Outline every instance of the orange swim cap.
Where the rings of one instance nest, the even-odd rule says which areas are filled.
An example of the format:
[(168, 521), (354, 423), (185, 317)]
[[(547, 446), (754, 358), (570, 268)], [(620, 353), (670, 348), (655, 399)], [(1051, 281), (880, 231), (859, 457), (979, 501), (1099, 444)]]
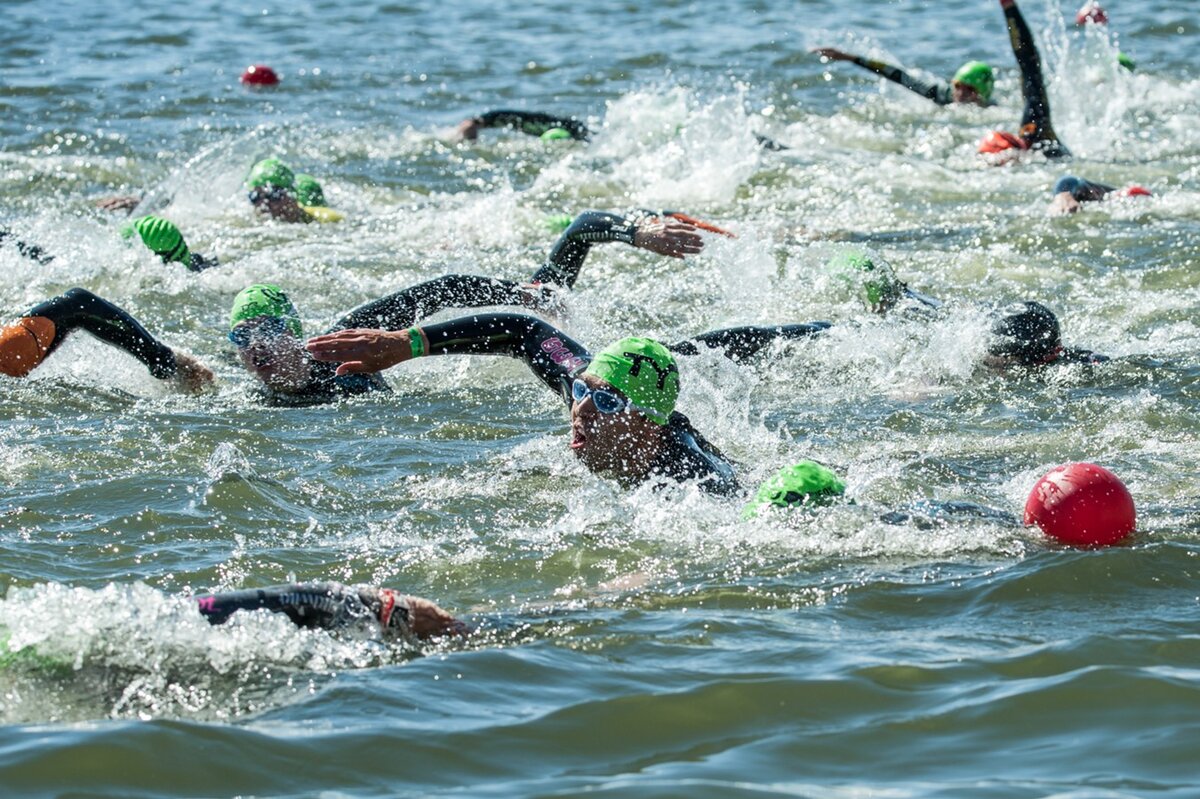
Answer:
[(13, 377), (24, 377), (36, 367), (44, 358), (55, 336), (55, 324), (49, 319), (41, 316), (22, 318), (17, 322), (0, 329), (0, 373)]

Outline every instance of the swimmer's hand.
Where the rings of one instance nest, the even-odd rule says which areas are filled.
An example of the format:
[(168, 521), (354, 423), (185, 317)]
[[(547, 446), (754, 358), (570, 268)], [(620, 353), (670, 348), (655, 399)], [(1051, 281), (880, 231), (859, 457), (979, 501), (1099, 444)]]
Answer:
[(94, 205), (102, 210), (113, 212), (120, 211), (130, 212), (140, 203), (141, 198), (134, 196), (113, 196), (98, 199), (94, 201)]
[(831, 61), (849, 61), (853, 60), (855, 56), (834, 48), (822, 47), (813, 48), (810, 52), (820, 55), (823, 59), (827, 59)]
[(456, 137), (460, 140), (468, 141), (477, 139), (481, 123), (480, 118), (470, 118), (460, 122), (456, 129)]
[(179, 390), (192, 394), (200, 393), (213, 385), (215, 381), (214, 372), (188, 353), (175, 351), (176, 371), (171, 379)]
[(1070, 214), (1075, 213), (1081, 210), (1081, 204), (1068, 190), (1055, 195), (1048, 209), (1048, 214), (1053, 216)]
[(656, 219), (639, 224), (634, 236), (633, 246), (670, 257), (679, 258), (700, 253), (704, 244), (694, 225), (673, 219), (664, 220)]
[(350, 329), (313, 337), (304, 346), (313, 358), (321, 361), (340, 362), (336, 371), (337, 375), (356, 373), (372, 373), (384, 370), (412, 358), (412, 345), (408, 331), (389, 331), (373, 329)]
[(470, 630), (468, 626), (431, 601), (409, 595), (407, 599), (409, 627), (415, 636), (422, 639), (455, 635), (464, 637)]

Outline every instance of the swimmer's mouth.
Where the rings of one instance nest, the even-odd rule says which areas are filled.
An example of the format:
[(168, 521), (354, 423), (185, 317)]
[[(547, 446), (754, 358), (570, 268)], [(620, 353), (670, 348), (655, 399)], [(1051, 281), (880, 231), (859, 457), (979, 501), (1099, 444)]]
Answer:
[(586, 445), (587, 441), (587, 437), (580, 428), (573, 426), (572, 429), (572, 438), (570, 444), (570, 448), (577, 451), (583, 449)]

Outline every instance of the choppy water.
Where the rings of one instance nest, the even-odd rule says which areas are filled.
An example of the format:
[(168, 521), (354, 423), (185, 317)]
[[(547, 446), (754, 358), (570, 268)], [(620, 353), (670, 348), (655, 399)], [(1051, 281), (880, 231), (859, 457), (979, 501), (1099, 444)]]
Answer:
[[(0, 384), (0, 621), (19, 653), (0, 665), (0, 794), (16, 796), (500, 796), (1123, 797), (1200, 795), (1197, 440), (1200, 435), (1200, 76), (1195, 68), (1200, 12), (1192, 3), (1112, 2), (1112, 30), (1080, 32), (1062, 22), (1075, 9), (1025, 0), (1051, 77), (1056, 129), (1078, 156), (1068, 170), (1099, 181), (1147, 184), (1155, 199), (1107, 204), (1065, 220), (1044, 215), (1060, 165), (982, 168), (973, 149), (983, 131), (1016, 123), (1020, 91), (995, 2), (540, 2), (509, 9), (487, 4), (190, 3), (180, 7), (105, 2), (5, 3), (0, 10), (0, 221), (59, 256), (43, 267), (0, 245), (0, 306), (8, 316), (76, 284), (111, 298), (219, 372), (220, 392), (200, 399), (169, 395), (135, 362), (80, 335), (28, 379)], [(591, 346), (637, 331), (673, 340), (723, 325), (832, 319), (831, 334), (742, 367), (708, 355), (686, 360), (681, 408), (757, 482), (781, 465), (812, 456), (839, 468), (856, 503), (812, 517), (741, 521), (739, 507), (683, 490), (627, 493), (584, 472), (567, 451), (562, 411), (520, 364), (492, 359), (429, 359), (391, 372), (396, 394), (301, 410), (259, 406), (223, 335), (231, 296), (251, 281), (286, 285), (312, 331), (364, 300), (451, 271), (525, 278), (550, 248), (547, 214), (639, 206), (678, 206), (737, 230), (688, 263), (665, 262), (614, 244), (593, 253), (563, 322)], [(211, 629), (181, 594), (271, 584), (292, 579), (383, 583), (429, 597), (482, 625), (473, 641), (415, 652), (250, 615)], [(1054, 463), (1095, 459), (1124, 477), (1139, 504), (1139, 531), (1129, 544), (1096, 553), (1063, 549), (998, 520), (888, 525), (879, 516), (923, 499), (972, 501), (1017, 514), (1033, 481)], [(976, 307), (1038, 297), (1060, 312), (1067, 342), (1117, 356), (1102, 368), (1007, 380), (977, 367), (987, 327)], [(806, 48), (839, 44), (946, 76), (970, 56), (1003, 66), (995, 109), (940, 109), (847, 65), (821, 65)], [(872, 247), (917, 288), (954, 303), (937, 323), (869, 319), (821, 268), (847, 241)], [(343, 225), (290, 227), (255, 219), (239, 186), (249, 163), (273, 153), (320, 177)], [(147, 193), (221, 269), (193, 276), (126, 245), (91, 200), (112, 193)], [(446, 139), (458, 119), (498, 105), (575, 112), (599, 130), (592, 144), (554, 144), (500, 132), (464, 148)], [(251, 60), (272, 64), (285, 79), (275, 92), (243, 91), (235, 78)], [(1140, 67), (1132, 76), (1113, 68), (1114, 36)], [(779, 154), (757, 149), (755, 131), (792, 146)]]

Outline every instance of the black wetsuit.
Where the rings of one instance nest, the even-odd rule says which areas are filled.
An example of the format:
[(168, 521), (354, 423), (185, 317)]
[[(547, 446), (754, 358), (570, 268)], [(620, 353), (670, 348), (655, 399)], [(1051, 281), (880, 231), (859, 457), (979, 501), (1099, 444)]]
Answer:
[(53, 261), (54, 257), (46, 253), (44, 249), (39, 246), (30, 244), (14, 237), (12, 233), (8, 228), (0, 227), (0, 244), (9, 239), (12, 239), (19, 253), (23, 256), (34, 260), (43, 265), (47, 264)]
[(1025, 104), (1019, 135), (1031, 148), (1040, 151), (1048, 158), (1070, 157), (1071, 153), (1059, 140), (1052, 127), (1049, 102), (1038, 53), (1033, 36), (1014, 0), (999, 0), (1005, 16), (1013, 51), (1020, 69), (1022, 78), (1022, 92)]
[(590, 132), (584, 124), (574, 117), (563, 117), (544, 113), (509, 110), (490, 111), (476, 118), (480, 128), (508, 127), (530, 135), (539, 136), (554, 128), (560, 128), (569, 132), (574, 140), (587, 141), (590, 137)]
[(81, 329), (125, 351), (146, 365), (152, 375), (159, 379), (168, 379), (176, 374), (177, 364), (173, 351), (153, 337), (136, 319), (119, 307), (82, 288), (73, 288), (62, 295), (39, 304), (25, 313), (24, 317), (44, 317), (54, 323), (54, 338), (45, 351), (43, 358), (55, 350), (71, 332)]
[(317, 583), (313, 584), (294, 584), (196, 596), (199, 612), (213, 625), (224, 624), (237, 611), (262, 609), (284, 614), (296, 625), (305, 628), (335, 629), (360, 624), (377, 624), (389, 632), (411, 634), (406, 597), (390, 590), (368, 586), (350, 587), (337, 583)]
[(898, 67), (877, 60), (864, 58), (859, 56), (854, 56), (849, 60), (855, 64), (898, 84), (934, 102), (940, 106), (953, 104), (953, 91), (952, 86), (938, 82), (927, 82), (913, 76)]

